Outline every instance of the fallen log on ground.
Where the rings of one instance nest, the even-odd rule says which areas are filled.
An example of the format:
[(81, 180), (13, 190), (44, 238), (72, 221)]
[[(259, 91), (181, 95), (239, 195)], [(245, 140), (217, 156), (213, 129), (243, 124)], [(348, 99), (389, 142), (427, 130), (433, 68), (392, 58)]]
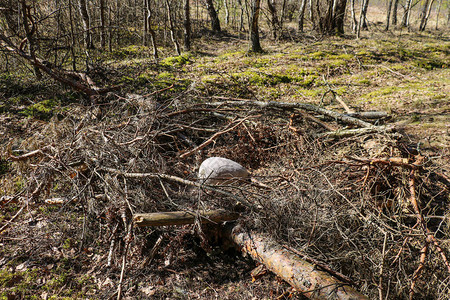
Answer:
[(219, 223), (227, 221), (232, 221), (236, 220), (239, 216), (239, 214), (222, 209), (217, 209), (218, 210), (192, 212), (182, 211), (149, 213), (135, 214), (133, 218), (135, 225), (140, 227), (147, 226), (158, 226), (179, 225), (192, 224), (198, 219), (202, 223), (208, 222), (211, 223)]
[(315, 265), (303, 260), (295, 254), (274, 241), (253, 232), (246, 232), (240, 226), (226, 225), (223, 230), (224, 237), (235, 244), (245, 253), (266, 266), (270, 270), (282, 278), (305, 296), (312, 299), (353, 299), (369, 299), (357, 291), (346, 283), (340, 281), (323, 271), (316, 269)]

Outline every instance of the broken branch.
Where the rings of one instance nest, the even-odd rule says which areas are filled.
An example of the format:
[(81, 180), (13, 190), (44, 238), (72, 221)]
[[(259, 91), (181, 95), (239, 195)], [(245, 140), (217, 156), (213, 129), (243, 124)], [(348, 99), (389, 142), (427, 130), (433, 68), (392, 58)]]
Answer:
[(177, 225), (194, 224), (197, 218), (202, 223), (206, 222), (219, 223), (227, 221), (232, 221), (236, 220), (239, 216), (239, 214), (222, 209), (218, 209), (216, 210), (195, 212), (181, 211), (165, 212), (149, 213), (135, 214), (133, 218), (135, 225), (140, 227), (149, 226), (160, 226)]

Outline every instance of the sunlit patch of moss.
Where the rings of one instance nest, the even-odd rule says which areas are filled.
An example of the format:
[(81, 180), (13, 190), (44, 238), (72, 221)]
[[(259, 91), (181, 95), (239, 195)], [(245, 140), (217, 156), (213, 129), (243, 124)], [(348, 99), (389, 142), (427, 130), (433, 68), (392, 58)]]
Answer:
[(318, 89), (296, 89), (296, 94), (305, 97), (316, 97), (322, 94), (322, 91)]
[(173, 73), (167, 72), (162, 72), (158, 74), (156, 78), (159, 80), (175, 79), (175, 75)]
[(59, 104), (58, 100), (52, 99), (48, 99), (39, 102), (35, 104), (29, 106), (20, 112), (22, 114), (29, 117), (34, 117), (43, 120), (47, 120), (51, 118), (55, 109)]
[(374, 98), (387, 95), (392, 94), (400, 90), (401, 90), (401, 88), (396, 86), (389, 86), (387, 87), (381, 88), (376, 90), (369, 93), (364, 96), (366, 98)]
[(168, 57), (161, 61), (161, 65), (166, 66), (177, 67), (181, 67), (191, 62), (191, 54), (189, 53), (185, 53), (183, 54), (178, 56)]
[(130, 58), (144, 56), (148, 56), (149, 50), (149, 48), (145, 46), (132, 45), (124, 47), (120, 48), (119, 48), (112, 51), (109, 55), (111, 58), (120, 59)]
[(220, 78), (223, 78), (219, 75), (206, 75), (201, 78), (201, 80), (202, 82), (207, 83), (213, 83), (217, 82)]
[(327, 56), (327, 53), (322, 51), (318, 51), (308, 54), (308, 57), (314, 60), (322, 59), (323, 58)]
[(244, 51), (235, 51), (237, 52), (233, 52), (225, 53), (219, 56), (219, 58), (223, 59), (227, 59), (233, 57), (242, 57), (246, 55), (246, 52)]

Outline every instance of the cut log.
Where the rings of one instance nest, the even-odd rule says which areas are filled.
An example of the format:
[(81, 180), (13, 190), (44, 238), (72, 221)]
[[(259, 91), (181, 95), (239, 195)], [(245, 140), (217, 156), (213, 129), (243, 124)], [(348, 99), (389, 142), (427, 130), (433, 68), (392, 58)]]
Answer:
[(135, 225), (140, 227), (147, 226), (159, 226), (178, 225), (193, 224), (197, 218), (203, 223), (207, 222), (214, 223), (219, 223), (227, 221), (232, 221), (236, 220), (239, 216), (239, 214), (222, 209), (217, 210), (193, 212), (182, 211), (137, 214), (134, 215), (133, 218)]
[(282, 278), (305, 296), (312, 299), (347, 299), (345, 300), (369, 299), (357, 291), (348, 284), (338, 280), (327, 273), (317, 269), (315, 265), (304, 260), (295, 254), (274, 241), (257, 233), (244, 231), (240, 226), (229, 225), (224, 227), (223, 232), (224, 237), (235, 244), (241, 251), (249, 255), (255, 260), (263, 264), (270, 270)]

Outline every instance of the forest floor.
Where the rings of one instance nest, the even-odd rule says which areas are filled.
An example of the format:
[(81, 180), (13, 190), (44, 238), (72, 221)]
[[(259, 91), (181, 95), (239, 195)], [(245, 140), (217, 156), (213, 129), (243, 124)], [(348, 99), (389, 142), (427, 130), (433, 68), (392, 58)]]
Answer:
[[(164, 189), (164, 183), (147, 181), (140, 191), (108, 175), (96, 182), (100, 168), (87, 165), (92, 174), (81, 179), (83, 155), (98, 155), (89, 148), (118, 137), (123, 140), (96, 157), (97, 161), (134, 165), (145, 171), (145, 161), (137, 153), (135, 161), (124, 159), (111, 148), (127, 145), (130, 152), (135, 151), (130, 140), (152, 136), (154, 127), (165, 123), (163, 116), (154, 117), (152, 109), (158, 111), (158, 104), (175, 111), (187, 104), (201, 105), (207, 102), (243, 99), (248, 100), (308, 103), (345, 113), (341, 100), (353, 111), (384, 111), (391, 117), (385, 122), (403, 135), (402, 142), (429, 159), (437, 173), (448, 180), (450, 173), (450, 36), (442, 33), (389, 33), (381, 32), (356, 40), (352, 38), (306, 38), (263, 43), (264, 54), (248, 54), (246, 40), (233, 35), (198, 37), (191, 52), (164, 58), (156, 65), (146, 47), (130, 46), (105, 54), (97, 52), (91, 77), (101, 86), (125, 85), (121, 91), (107, 96), (111, 103), (91, 104), (80, 95), (49, 80), (37, 81), (23, 74), (12, 74), (0, 76), (0, 237), (0, 298), (5, 299), (108, 299), (117, 297), (118, 283), (124, 270), (122, 288), (124, 299), (271, 299), (304, 298), (271, 272), (253, 282), (250, 273), (257, 264), (236, 252), (206, 247), (194, 227), (151, 229), (137, 229), (128, 251), (126, 225), (121, 224), (124, 215), (118, 199), (128, 195), (133, 208), (151, 211), (175, 206), (157, 202), (173, 192), (172, 202), (182, 203), (189, 191), (178, 197), (175, 187)], [(329, 232), (327, 220), (313, 222), (301, 230), (283, 219), (301, 212), (296, 207), (271, 205), (274, 215), (257, 214), (262, 220), (279, 218), (280, 228), (267, 220), (269, 233), (280, 241), (324, 262), (355, 280), (357, 289), (373, 298), (378, 298), (380, 287), (388, 299), (407, 299), (422, 247), (413, 221), (408, 220), (397, 227), (397, 213), (378, 212), (370, 205), (377, 224), (393, 226), (386, 252), (381, 251), (384, 236), (368, 224), (358, 225), (358, 235), (353, 237), (352, 228), (335, 220), (336, 232)], [(172, 155), (182, 143), (171, 144), (172, 132), (153, 144), (150, 170), (194, 178), (197, 160), (180, 161)], [(417, 298), (444, 299), (450, 288), (450, 276), (436, 254), (431, 258), (416, 285)], [(227, 148), (227, 137), (204, 149), (209, 155), (230, 154), (255, 170), (266, 165), (262, 173), (288, 173), (281, 159), (296, 163), (289, 149), (261, 154), (261, 160), (279, 160), (270, 167), (262, 162), (252, 165), (252, 153), (237, 154)], [(290, 142), (294, 137), (284, 135), (289, 118), (278, 112), (269, 120), (251, 123), (236, 134), (247, 134), (269, 149), (276, 147), (264, 133), (280, 142)], [(441, 209), (430, 210), (440, 221), (435, 230), (445, 254), (450, 257), (450, 197), (444, 186), (440, 193), (424, 192), (432, 195), (426, 206), (438, 201)], [(345, 148), (340, 148), (344, 142), (328, 143), (329, 147), (310, 148), (326, 152), (323, 162), (343, 158), (361, 144), (347, 139)], [(183, 120), (188, 127), (203, 127), (199, 132), (210, 134), (220, 126), (195, 117)], [(33, 160), (11, 160), (10, 155), (18, 156), (49, 145), (49, 153)], [(327, 233), (349, 235), (348, 242), (336, 243), (324, 240)], [(159, 236), (163, 241), (153, 260), (143, 263)], [(45, 199), (66, 198), (64, 206), (52, 205)], [(132, 95), (144, 95), (144, 103), (131, 103)], [(391, 263), (380, 276), (380, 258)], [(96, 202), (81, 197), (92, 190)], [(75, 171), (74, 175), (62, 171), (67, 164)], [(197, 143), (204, 141), (205, 135), (198, 135), (192, 138)], [(316, 193), (320, 199), (327, 190), (322, 187)], [(124, 128), (133, 125), (135, 133), (128, 134)], [(75, 131), (83, 133), (83, 137), (69, 138)], [(334, 193), (329, 200), (333, 205), (339, 202)], [(151, 197), (153, 202), (144, 204), (138, 201)], [(345, 194), (350, 188), (344, 185), (340, 191)], [(373, 242), (364, 237), (373, 233)], [(147, 150), (148, 143), (136, 149)], [(171, 50), (162, 49), (161, 57)], [(293, 227), (298, 233), (288, 233)], [(123, 257), (128, 258), (123, 269)], [(147, 128), (145, 122), (154, 122)]]

